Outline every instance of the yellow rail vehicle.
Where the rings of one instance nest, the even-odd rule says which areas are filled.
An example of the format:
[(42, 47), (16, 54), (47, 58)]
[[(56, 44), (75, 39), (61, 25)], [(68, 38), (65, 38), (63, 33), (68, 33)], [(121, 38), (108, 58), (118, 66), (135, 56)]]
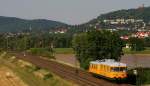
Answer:
[(127, 77), (127, 72), (126, 71), (127, 67), (126, 64), (118, 62), (114, 61), (116, 60), (110, 59), (106, 59), (102, 60), (98, 61), (99, 60), (90, 62), (89, 72), (102, 76), (107, 77), (105, 78), (116, 79), (123, 79)]

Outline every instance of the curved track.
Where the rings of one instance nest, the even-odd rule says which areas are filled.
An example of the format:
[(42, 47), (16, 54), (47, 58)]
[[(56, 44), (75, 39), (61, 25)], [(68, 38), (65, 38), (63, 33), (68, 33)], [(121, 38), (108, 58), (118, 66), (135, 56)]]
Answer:
[(49, 70), (63, 78), (68, 80), (71, 81), (72, 81), (82, 86), (130, 86), (132, 85), (124, 84), (118, 84), (106, 81), (107, 80), (99, 79), (94, 77), (89, 73), (80, 69), (78, 69), (62, 64), (52, 61), (50, 61), (43, 59), (38, 56), (34, 56), (29, 54), (25, 56), (24, 57), (22, 53), (18, 53), (16, 54), (15, 54), (18, 59), (21, 59), (32, 63), (33, 64), (34, 64), (39, 67), (48, 69)]

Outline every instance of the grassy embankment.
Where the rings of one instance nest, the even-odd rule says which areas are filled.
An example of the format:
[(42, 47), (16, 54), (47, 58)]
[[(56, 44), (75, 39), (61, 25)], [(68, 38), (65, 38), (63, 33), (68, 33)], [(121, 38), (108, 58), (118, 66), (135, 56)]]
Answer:
[(43, 69), (39, 68), (32, 64), (21, 60), (17, 60), (14, 56), (13, 58), (12, 55), (8, 54), (1, 54), (0, 59), (0, 65), (3, 66), (1, 65), (8, 67), (10, 69), (18, 76), (27, 84), (30, 86), (75, 86), (74, 84), (70, 83), (54, 74), (50, 72), (45, 69)]

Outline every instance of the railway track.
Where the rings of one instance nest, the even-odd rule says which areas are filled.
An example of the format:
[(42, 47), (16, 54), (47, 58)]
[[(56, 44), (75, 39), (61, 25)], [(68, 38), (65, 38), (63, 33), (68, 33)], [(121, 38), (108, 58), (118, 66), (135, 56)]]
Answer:
[(17, 53), (15, 54), (18, 59), (20, 59), (30, 62), (35, 65), (39, 67), (48, 69), (49, 70), (63, 78), (78, 84), (82, 86), (132, 86), (128, 84), (118, 84), (114, 83), (101, 79), (96, 78), (94, 77), (89, 73), (80, 69), (79, 69), (72, 67), (62, 64), (52, 61), (50, 61), (43, 59), (38, 56), (35, 56), (28, 54), (25, 56), (21, 53)]

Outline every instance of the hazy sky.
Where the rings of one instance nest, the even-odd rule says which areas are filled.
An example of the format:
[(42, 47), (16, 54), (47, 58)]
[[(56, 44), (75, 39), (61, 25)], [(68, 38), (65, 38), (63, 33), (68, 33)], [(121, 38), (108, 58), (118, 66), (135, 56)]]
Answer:
[(59, 21), (64, 22), (70, 24), (78, 24), (86, 22), (90, 20), (91, 19), (95, 18), (99, 15), (103, 13), (104, 13), (120, 9), (136, 8), (141, 5), (144, 4), (146, 5), (144, 6), (150, 6), (150, 0), (0, 0), (0, 16), (6, 16), (23, 18), (28, 19), (46, 19)]

